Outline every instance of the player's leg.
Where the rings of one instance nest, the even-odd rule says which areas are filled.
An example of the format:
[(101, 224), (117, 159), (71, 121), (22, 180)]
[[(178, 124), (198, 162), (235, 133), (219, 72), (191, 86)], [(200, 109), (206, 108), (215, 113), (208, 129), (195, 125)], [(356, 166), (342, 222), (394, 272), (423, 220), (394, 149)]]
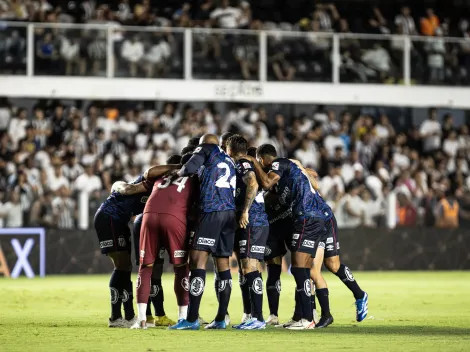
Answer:
[(155, 326), (166, 326), (175, 324), (174, 321), (167, 317), (164, 307), (164, 292), (162, 284), (162, 280), (163, 266), (164, 262), (163, 257), (164, 252), (163, 248), (160, 248), (159, 252), (154, 264), (152, 274), (151, 283), (151, 287), (150, 300), (153, 306), (155, 311), (155, 315), (154, 322)]
[(323, 328), (333, 323), (333, 318), (330, 311), (329, 296), (329, 292), (327, 284), (321, 272), (321, 268), (323, 264), (324, 254), (324, 247), (322, 242), (317, 249), (316, 254), (314, 261), (313, 266), (310, 271), (310, 275), (316, 287), (316, 291), (315, 292), (320, 305), (321, 311), (321, 316), (320, 320), (316, 323), (316, 328)]
[(198, 320), (199, 316), (199, 309), (203, 293), (205, 288), (206, 270), (206, 265), (209, 254), (215, 252), (218, 238), (217, 230), (221, 228), (220, 219), (213, 213), (202, 213), (198, 226), (194, 234), (191, 234), (189, 245), (190, 250), (189, 255), (189, 302), (187, 318), (170, 327), (170, 329), (179, 330), (194, 330), (199, 329), (200, 325)]
[(137, 297), (138, 315), (137, 322), (130, 328), (135, 329), (146, 329), (147, 313), (147, 308), (151, 290), (151, 279), (153, 270), (153, 266), (159, 250), (158, 233), (161, 229), (158, 219), (158, 214), (152, 213), (145, 213), (142, 220), (142, 226), (140, 234), (140, 241), (139, 245), (140, 251), (140, 262), (137, 286)]
[(359, 322), (366, 318), (368, 311), (368, 294), (362, 290), (355, 279), (349, 267), (341, 263), (340, 258), (340, 249), (337, 228), (336, 219), (333, 217), (327, 225), (328, 234), (325, 243), (325, 256), (324, 263), (328, 270), (337, 276), (353, 294), (356, 301), (356, 320)]
[(226, 329), (226, 317), (232, 289), (232, 281), (229, 259), (233, 252), (236, 226), (236, 218), (234, 210), (214, 213), (215, 222), (220, 224), (220, 230), (216, 245), (216, 249), (213, 255), (216, 259), (217, 263), (218, 277), (220, 281), (218, 291), (219, 305), (217, 314), (213, 322), (206, 327), (206, 329)]
[(240, 261), (241, 261), (243, 274), (246, 279), (249, 288), (250, 300), (252, 308), (252, 318), (239, 328), (249, 330), (258, 329), (264, 329), (266, 325), (263, 315), (263, 284), (259, 267), (260, 262), (264, 257), (267, 239), (269, 232), (269, 227), (265, 226), (256, 226), (254, 227), (248, 227), (248, 246), (246, 246), (246, 255), (241, 256)]
[(241, 323), (243, 323), (251, 318), (251, 305), (249, 287), (246, 278), (243, 273), (242, 266), (240, 259), (242, 257), (246, 257), (247, 237), (247, 230), (240, 228), (235, 231), (234, 251), (237, 257), (238, 269), (238, 279), (242, 297), (243, 309), (243, 315)]

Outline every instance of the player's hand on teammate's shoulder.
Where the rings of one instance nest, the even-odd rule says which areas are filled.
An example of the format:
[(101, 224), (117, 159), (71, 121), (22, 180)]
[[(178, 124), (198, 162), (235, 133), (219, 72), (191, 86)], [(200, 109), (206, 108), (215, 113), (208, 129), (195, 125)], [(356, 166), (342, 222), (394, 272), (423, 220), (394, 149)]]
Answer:
[(122, 193), (127, 184), (126, 182), (122, 181), (117, 181), (112, 185), (111, 192), (115, 192)]
[(241, 229), (242, 228), (246, 228), (249, 223), (249, 213), (247, 212), (243, 212), (240, 217), (239, 224)]

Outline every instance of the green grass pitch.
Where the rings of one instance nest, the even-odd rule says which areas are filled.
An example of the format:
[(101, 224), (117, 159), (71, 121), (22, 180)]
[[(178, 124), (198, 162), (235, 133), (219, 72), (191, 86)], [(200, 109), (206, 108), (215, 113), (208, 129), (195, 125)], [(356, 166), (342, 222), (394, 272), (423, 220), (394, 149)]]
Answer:
[[(0, 352), (15, 351), (124, 351), (128, 352), (177, 351), (330, 351), (470, 351), (470, 272), (357, 272), (356, 277), (363, 288), (370, 294), (369, 318), (360, 324), (355, 322), (355, 313), (352, 295), (336, 277), (328, 273), (325, 277), (329, 284), (332, 311), (336, 322), (325, 330), (293, 331), (271, 328), (264, 331), (241, 331), (229, 329), (225, 331), (169, 331), (157, 328), (145, 331), (137, 330), (109, 329), (106, 322), (109, 314), (108, 291), (108, 276), (53, 276), (42, 279), (0, 279)], [(293, 309), (294, 282), (292, 277), (283, 273), (280, 312), (280, 320), (288, 320)], [(212, 282), (212, 276), (208, 276), (206, 290), (202, 299), (201, 315), (207, 320), (213, 319), (217, 307)], [(176, 304), (173, 291), (173, 276), (167, 273), (163, 279), (167, 315), (176, 319)], [(235, 277), (229, 310), (234, 324), (240, 320), (242, 309), (240, 291)], [(267, 317), (267, 303), (265, 299), (265, 317)]]

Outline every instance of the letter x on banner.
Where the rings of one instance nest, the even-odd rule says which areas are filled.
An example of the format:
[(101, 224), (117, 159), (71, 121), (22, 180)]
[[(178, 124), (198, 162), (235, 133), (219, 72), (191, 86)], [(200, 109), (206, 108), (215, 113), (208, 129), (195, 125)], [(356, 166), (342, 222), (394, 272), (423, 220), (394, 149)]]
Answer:
[(35, 236), (39, 235), (39, 254), (40, 252), (39, 274), (41, 277), (45, 277), (46, 265), (46, 259), (45, 228), (11, 228), (9, 229), (0, 229), (0, 236), (4, 235), (12, 237), (11, 244), (17, 257), (17, 260), (11, 272), (11, 278), (17, 278), (23, 270), (25, 274), (28, 278), (33, 278), (35, 275), (28, 258), (31, 251), (35, 243), (34, 238), (28, 238), (25, 242), (24, 246), (22, 248), (20, 242), (15, 236)]

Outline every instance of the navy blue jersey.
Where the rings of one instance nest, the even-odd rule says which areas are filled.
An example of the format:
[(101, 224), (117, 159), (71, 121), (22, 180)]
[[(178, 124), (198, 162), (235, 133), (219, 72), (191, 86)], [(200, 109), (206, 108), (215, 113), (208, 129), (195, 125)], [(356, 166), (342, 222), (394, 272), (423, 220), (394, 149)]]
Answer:
[(188, 176), (197, 172), (199, 177), (200, 185), (200, 210), (205, 213), (221, 211), (235, 210), (235, 196), (236, 180), (235, 169), (233, 161), (224, 151), (214, 144), (201, 144), (196, 148), (188, 162), (184, 165), (180, 174), (182, 176)]
[[(242, 179), (249, 173), (254, 173), (254, 169), (253, 164), (249, 161), (245, 159), (242, 159), (237, 162), (236, 167), (236, 174), (237, 178), (236, 187), (236, 195), (235, 199), (237, 211), (241, 211), (245, 202), (246, 191), (247, 187), (245, 181)], [(264, 198), (262, 190), (259, 189), (256, 197), (251, 206), (249, 210), (249, 226), (269, 226), (267, 215), (265, 209)]]
[[(131, 195), (123, 195), (117, 192), (112, 191), (108, 198), (103, 202), (98, 210), (122, 222), (129, 222), (131, 217), (142, 213), (144, 209), (147, 200), (151, 192), (142, 193)], [(132, 184), (138, 184), (144, 180), (143, 175), (141, 175), (132, 182)]]
[(273, 161), (269, 172), (273, 172), (280, 176), (277, 192), (280, 196), (280, 204), (285, 205), (292, 204), (292, 213), (294, 217), (301, 219), (311, 217), (315, 217), (320, 218), (326, 221), (330, 220), (332, 216), (331, 210), (323, 199), (313, 188), (306, 174), (293, 162), (286, 158), (278, 158)]

